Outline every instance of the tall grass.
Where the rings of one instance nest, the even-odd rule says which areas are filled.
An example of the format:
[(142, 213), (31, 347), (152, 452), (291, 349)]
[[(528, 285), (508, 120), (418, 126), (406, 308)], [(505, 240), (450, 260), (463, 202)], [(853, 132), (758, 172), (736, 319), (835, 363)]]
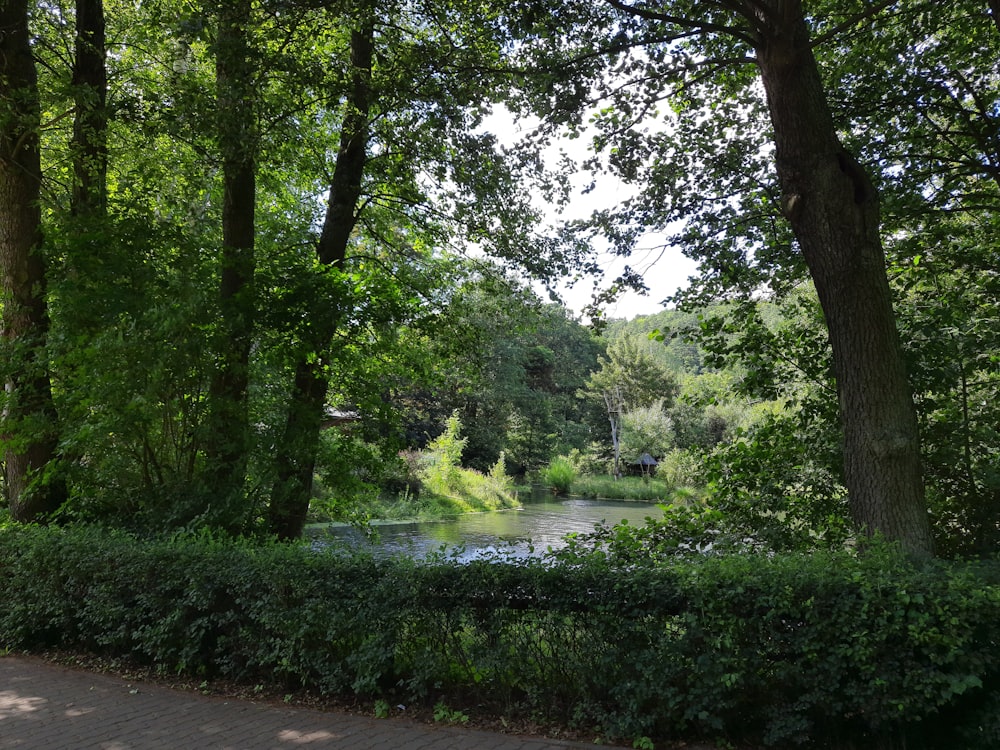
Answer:
[(617, 499), (650, 502), (665, 502), (669, 501), (675, 489), (673, 485), (659, 478), (625, 477), (617, 479), (608, 475), (585, 475), (577, 478), (573, 486), (575, 493), (589, 498)]
[(542, 482), (547, 486), (557, 495), (567, 495), (573, 487), (576, 476), (576, 469), (568, 458), (560, 456), (552, 459), (549, 465), (541, 473)]

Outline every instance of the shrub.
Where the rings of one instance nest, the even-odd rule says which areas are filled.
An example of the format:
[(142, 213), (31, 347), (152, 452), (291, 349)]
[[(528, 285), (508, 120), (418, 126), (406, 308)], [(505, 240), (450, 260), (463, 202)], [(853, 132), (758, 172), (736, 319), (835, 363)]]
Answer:
[(584, 451), (574, 448), (569, 452), (568, 457), (579, 475), (590, 475), (611, 474), (613, 470), (613, 461), (607, 446), (596, 442), (591, 442)]
[(467, 441), (461, 437), (462, 426), (457, 411), (446, 421), (445, 430), (428, 445), (423, 457), (423, 465), (420, 478), (430, 491), (440, 495), (463, 492), (461, 466), (461, 456)]
[(509, 507), (515, 500), (514, 481), (507, 472), (505, 451), (501, 451), (500, 455), (488, 474), (484, 476), (483, 487), (481, 494), (485, 501), (498, 508)]
[(153, 665), (160, 670), (297, 688), (446, 706), (457, 715), (469, 706), (575, 725), (611, 737), (664, 739), (720, 737), (775, 746), (953, 748), (1000, 747), (1000, 650), (1000, 565), (993, 563), (913, 563), (887, 550), (872, 549), (864, 558), (847, 554), (702, 556), (665, 565), (619, 564), (606, 553), (555, 555), (543, 561), (423, 564), (314, 550), (304, 545), (258, 544), (199, 535), (146, 540), (93, 528), (40, 528), (9, 525), (0, 529), (0, 649), (72, 648)]
[(556, 495), (565, 495), (569, 493), (576, 478), (576, 471), (571, 461), (565, 457), (556, 457), (551, 460), (548, 466), (542, 471), (542, 480)]
[(834, 549), (842, 546), (851, 535), (846, 491), (840, 482), (834, 465), (839, 459), (839, 448), (824, 429), (803, 430), (796, 415), (766, 415), (732, 443), (721, 445), (706, 457), (704, 464), (705, 480), (711, 505), (722, 512), (728, 527), (765, 542), (774, 549), (786, 551), (823, 547)]
[(696, 451), (690, 450), (674, 449), (661, 458), (656, 469), (656, 477), (664, 481), (670, 486), (696, 488), (704, 486), (704, 473), (702, 456)]

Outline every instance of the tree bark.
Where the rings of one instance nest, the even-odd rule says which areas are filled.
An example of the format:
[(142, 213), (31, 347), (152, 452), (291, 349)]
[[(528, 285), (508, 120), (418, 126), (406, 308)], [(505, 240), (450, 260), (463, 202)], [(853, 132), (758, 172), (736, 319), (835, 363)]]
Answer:
[(58, 444), (57, 417), (52, 398), (46, 345), (48, 330), (45, 265), (41, 251), (42, 244), (40, 198), (41, 179), (39, 137), (40, 106), (36, 71), (29, 40), (28, 5), (24, 0), (0, 2), (0, 292), (3, 306), (2, 333), (6, 359), (5, 400), (0, 433), (4, 454), (4, 491), (14, 520), (26, 522), (43, 520), (60, 506), (65, 498), (65, 486), (52, 472)]
[(855, 523), (868, 534), (880, 533), (916, 555), (931, 555), (932, 543), (923, 489), (916, 414), (901, 352), (880, 237), (880, 211), (877, 193), (864, 169), (840, 144), (828, 107), (800, 0), (771, 0), (768, 31), (761, 33), (756, 56), (774, 129), (777, 169), (783, 195), (783, 210), (791, 224), (815, 284), (829, 329), (844, 435), (845, 480)]
[(104, 216), (107, 205), (107, 90), (105, 18), (102, 0), (76, 0), (76, 27), (75, 56), (72, 82), (75, 108), (72, 148), (74, 175), (71, 205), (73, 215)]
[(208, 427), (205, 444), (208, 493), (207, 522), (238, 531), (246, 517), (244, 486), (250, 442), (248, 410), (249, 365), (254, 330), (256, 305), (254, 279), (255, 273), (256, 141), (253, 72), (246, 30), (252, 11), (252, 0), (227, 0), (220, 3), (216, 52), (217, 138), (223, 161), (224, 186), (222, 220), (223, 240), (219, 289), (220, 323), (217, 341), (217, 367), (210, 384)]
[[(272, 490), (269, 516), (271, 531), (281, 539), (298, 538), (303, 530), (311, 494), (322, 420), (329, 383), (326, 365), (326, 356), (337, 330), (341, 314), (335, 301), (330, 312), (315, 316), (305, 330), (301, 357), (297, 363), (283, 437), (277, 451), (277, 477)], [(351, 33), (352, 85), (346, 102), (339, 149), (330, 188), (326, 216), (316, 250), (318, 261), (326, 267), (341, 267), (346, 257), (349, 241), (357, 221), (357, 212), (362, 190), (361, 184), (366, 165), (370, 114), (373, 98), (370, 82), (373, 56), (373, 28), (369, 25)]]
[(620, 428), (622, 415), (625, 407), (620, 386), (614, 386), (602, 393), (605, 403), (610, 425), (613, 453), (613, 473), (615, 480), (621, 477), (620, 463)]

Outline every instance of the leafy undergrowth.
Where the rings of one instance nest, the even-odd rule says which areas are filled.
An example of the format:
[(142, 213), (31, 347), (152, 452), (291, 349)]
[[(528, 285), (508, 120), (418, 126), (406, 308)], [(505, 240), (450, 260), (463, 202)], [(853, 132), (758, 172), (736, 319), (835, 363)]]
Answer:
[(486, 512), (520, 507), (518, 494), (510, 477), (505, 474), (502, 457), (488, 474), (454, 465), (437, 463), (420, 468), (399, 492), (372, 492), (362, 498), (360, 503), (315, 502), (310, 510), (310, 523), (348, 522), (363, 523), (372, 519), (393, 521), (408, 520), (424, 521), (451, 518), (467, 513)]
[(0, 526), (0, 647), (19, 651), (89, 653), (126, 665), (145, 665), (160, 677), (197, 684), (247, 684), (249, 690), (277, 697), (322, 695), (327, 703), (393, 716), (393, 706), (407, 705), (403, 715), (468, 721), (485, 727), (574, 727), (580, 735), (629, 742), (723, 739), (779, 747), (881, 747), (995, 749), (1000, 743), (1000, 571), (996, 563), (913, 562), (890, 549), (871, 548), (862, 556), (850, 553), (700, 555), (653, 563), (636, 555), (646, 540), (629, 536), (591, 550), (582, 545), (544, 560), (423, 565), (410, 560), (327, 553), (302, 545), (265, 544), (197, 535), (142, 539), (93, 527), (45, 528)]

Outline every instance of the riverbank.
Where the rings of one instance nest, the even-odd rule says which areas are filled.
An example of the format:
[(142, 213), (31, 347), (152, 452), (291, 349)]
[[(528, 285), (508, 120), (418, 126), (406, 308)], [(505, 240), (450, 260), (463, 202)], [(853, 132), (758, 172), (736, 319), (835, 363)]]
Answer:
[(521, 503), (512, 481), (507, 475), (498, 473), (484, 474), (477, 471), (452, 467), (444, 477), (434, 476), (419, 478), (413, 477), (400, 491), (372, 493), (346, 505), (329, 499), (315, 502), (310, 509), (309, 525), (334, 523), (339, 522), (359, 526), (389, 522), (421, 522), (451, 519), (462, 515), (519, 508)]
[(673, 502), (678, 495), (690, 496), (695, 492), (689, 488), (680, 488), (664, 480), (653, 477), (641, 477), (627, 476), (618, 478), (608, 475), (580, 475), (573, 478), (567, 494), (593, 499), (653, 503)]
[(547, 492), (539, 492), (536, 499), (525, 498), (521, 507), (500, 512), (465, 513), (452, 518), (421, 521), (397, 521), (381, 520), (362, 527), (345, 523), (310, 526), (309, 535), (318, 544), (344, 545), (382, 556), (402, 555), (418, 559), (441, 552), (463, 562), (494, 556), (524, 558), (540, 556), (548, 550), (565, 547), (567, 534), (589, 534), (597, 524), (614, 524), (625, 521), (632, 525), (643, 525), (647, 516), (656, 516), (660, 511), (647, 503), (604, 501), (576, 497), (568, 498), (556, 497)]

